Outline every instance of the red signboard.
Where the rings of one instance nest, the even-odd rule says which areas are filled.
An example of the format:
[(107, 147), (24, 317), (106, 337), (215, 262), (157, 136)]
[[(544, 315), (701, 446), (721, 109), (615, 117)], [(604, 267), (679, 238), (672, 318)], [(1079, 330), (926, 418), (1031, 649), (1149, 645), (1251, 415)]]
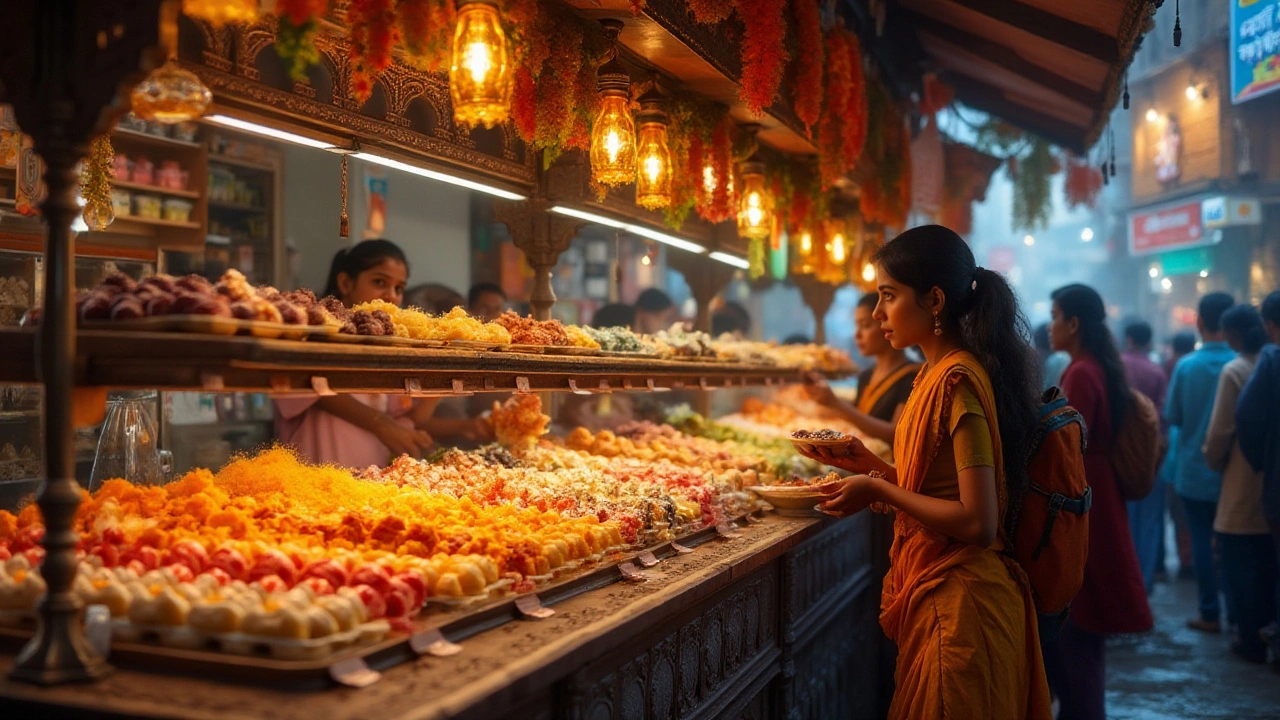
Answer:
[(1134, 255), (1139, 255), (1204, 244), (1204, 236), (1201, 217), (1201, 202), (1197, 201), (1152, 210), (1136, 212), (1130, 216), (1130, 249)]

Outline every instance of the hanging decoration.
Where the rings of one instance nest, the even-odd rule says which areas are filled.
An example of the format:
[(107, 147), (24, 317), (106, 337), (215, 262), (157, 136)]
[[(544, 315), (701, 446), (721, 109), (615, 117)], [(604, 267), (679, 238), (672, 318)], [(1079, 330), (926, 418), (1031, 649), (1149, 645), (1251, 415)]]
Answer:
[[(454, 0), (397, 0), (396, 13), (403, 60), (411, 66), (424, 71), (435, 72), (451, 67), (459, 61), (452, 53), (454, 38), (458, 30), (468, 29), (468, 44), (477, 41), (470, 34), (475, 30), (466, 22), (460, 22)], [(481, 39), (479, 49), (489, 51), (476, 56), (475, 60), (488, 60), (493, 68), (498, 58), (494, 56), (492, 38), (495, 31), (491, 28), (482, 28), (487, 31)], [(499, 13), (492, 1), (469, 0), (488, 5), (491, 11), (474, 13), (487, 21), (491, 20), (505, 48), (505, 36), (501, 28)], [(450, 82), (452, 92), (454, 83), (451, 69)], [(453, 104), (457, 113), (457, 101)], [(460, 3), (466, 7), (468, 1)]]
[(831, 187), (856, 165), (869, 131), (868, 108), (862, 67), (860, 46), (855, 35), (841, 27), (834, 27), (827, 34), (827, 80), (824, 106), (819, 128), (820, 165), (823, 190)]
[(133, 113), (140, 118), (165, 124), (173, 124), (195, 120), (203, 116), (212, 105), (212, 93), (195, 74), (180, 67), (175, 60), (171, 59), (167, 63), (154, 71), (133, 89), (131, 96), (131, 108)]
[(87, 157), (82, 165), (80, 181), (80, 193), (85, 202), (82, 214), (83, 220), (90, 230), (97, 231), (105, 230), (115, 219), (111, 196), (111, 182), (114, 151), (108, 134), (104, 133), (93, 140)]
[(767, 271), (768, 243), (764, 237), (750, 238), (747, 255), (748, 263), (748, 277), (752, 280), (757, 280), (765, 275)]
[(372, 94), (374, 85), (381, 73), (390, 66), (392, 59), (392, 49), (399, 39), (399, 27), (396, 21), (395, 0), (351, 0), (347, 10), (347, 21), (350, 41), (349, 56), (353, 63), (352, 82), (352, 92), (358, 102), (362, 104), (368, 101)]
[(732, 160), (736, 125), (726, 113), (711, 132), (709, 145), (705, 149), (700, 175), (701, 180), (695, 209), (700, 216), (713, 224), (732, 219), (737, 211), (732, 170)]
[(274, 45), (276, 52), (283, 62), (291, 78), (297, 81), (306, 81), (308, 70), (320, 62), (321, 56), (315, 44), (315, 39), (319, 31), (321, 16), (327, 11), (327, 0), (276, 0), (277, 33)]
[(926, 73), (923, 78), (922, 85), (922, 94), (918, 109), (922, 115), (932, 115), (950, 105), (955, 96), (954, 88), (938, 79), (935, 73)]
[(208, 22), (216, 29), (232, 23), (249, 24), (256, 22), (258, 18), (258, 0), (182, 0), (182, 13), (192, 18)]
[(1030, 152), (1018, 162), (1013, 177), (1013, 193), (1012, 226), (1015, 231), (1032, 231), (1046, 226), (1052, 212), (1052, 200), (1050, 194), (1050, 179), (1060, 168), (1048, 142), (1037, 137), (1032, 137)]
[(787, 279), (789, 264), (789, 254), (790, 236), (785, 232), (781, 232), (776, 235), (776, 242), (769, 248), (769, 274), (776, 280), (781, 281)]
[(974, 201), (984, 201), (992, 175), (1003, 163), (1001, 158), (984, 153), (966, 144), (945, 141), (943, 148), (945, 159), (945, 174), (942, 206), (939, 211), (938, 222), (954, 230), (962, 236), (970, 234), (972, 227), (972, 209)]
[(810, 136), (821, 117), (824, 94), (823, 81), (823, 70), (825, 62), (825, 49), (821, 27), (821, 14), (818, 3), (813, 0), (792, 0), (790, 4), (797, 33), (793, 89), (794, 111), (798, 119), (805, 124)]
[(728, 18), (734, 12), (734, 0), (688, 0), (688, 7), (696, 22), (703, 24), (715, 24)]
[(764, 163), (755, 155), (740, 165), (739, 179), (741, 184), (737, 216), (738, 234), (742, 237), (762, 241), (770, 236), (773, 228), (774, 201), (766, 186), (765, 169)]
[(1097, 197), (1103, 186), (1103, 175), (1088, 162), (1087, 158), (1081, 158), (1069, 154), (1065, 160), (1064, 199), (1068, 209), (1073, 210), (1080, 206), (1094, 208)]
[(509, 47), (497, 8), (490, 0), (464, 0), (459, 8), (452, 43), (452, 60), (450, 64), (449, 83), (455, 121), (466, 128), (481, 125), (488, 128), (508, 120), (512, 94), (512, 69)]
[(600, 22), (606, 36), (613, 46), (612, 57), (598, 69), (598, 85), (600, 96), (600, 106), (591, 130), (590, 145), (590, 158), (593, 181), (603, 185), (616, 185), (633, 182), (636, 175), (636, 131), (630, 108), (630, 75), (617, 59), (616, 41), (623, 24), (618, 20), (607, 19)]
[(348, 156), (345, 152), (341, 157), (340, 162), (340, 206), (339, 229), (339, 237), (344, 238), (350, 238), (348, 207)]
[(869, 117), (867, 134), (878, 141), (869, 144), (860, 159), (857, 174), (861, 215), (866, 221), (898, 228), (905, 227), (911, 199), (911, 139), (904, 120), (885, 88), (877, 82), (867, 87)]
[(671, 229), (679, 230), (696, 203), (701, 189), (702, 169), (705, 164), (705, 150), (710, 141), (711, 130), (725, 110), (691, 94), (677, 94), (668, 102), (669, 118), (667, 133), (672, 166), (671, 181), (672, 202), (666, 207), (665, 222)]
[(779, 0), (736, 0), (738, 14), (744, 24), (744, 35), (742, 43), (742, 71), (739, 86), (739, 97), (752, 115), (759, 116), (772, 104), (780, 86), (788, 57), (785, 43), (787, 26), (784, 13), (784, 3)]
[(672, 160), (668, 142), (667, 129), (668, 117), (664, 110), (664, 99), (655, 86), (640, 97), (641, 112), (639, 116), (639, 130), (636, 186), (636, 201), (639, 206), (649, 209), (660, 209), (670, 206), (672, 199)]

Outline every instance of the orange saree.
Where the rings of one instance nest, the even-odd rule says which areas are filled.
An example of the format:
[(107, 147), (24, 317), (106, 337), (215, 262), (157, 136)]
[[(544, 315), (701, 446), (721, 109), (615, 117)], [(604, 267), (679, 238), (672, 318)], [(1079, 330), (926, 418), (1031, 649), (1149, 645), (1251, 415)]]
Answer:
[(894, 452), (900, 487), (928, 495), (925, 478), (933, 462), (953, 463), (938, 452), (950, 435), (952, 399), (961, 383), (978, 398), (987, 420), (993, 446), (1001, 529), (991, 549), (963, 543), (929, 530), (905, 513), (897, 513), (890, 571), (884, 581), (880, 620), (886, 635), (899, 645), (891, 719), (976, 718), (1046, 720), (1051, 717), (1049, 692), (1039, 645), (1035, 611), (1027, 580), (1018, 566), (1000, 553), (1005, 546), (1003, 521), (1007, 506), (994, 395), (988, 376), (972, 355), (956, 351), (919, 375), (896, 430)]

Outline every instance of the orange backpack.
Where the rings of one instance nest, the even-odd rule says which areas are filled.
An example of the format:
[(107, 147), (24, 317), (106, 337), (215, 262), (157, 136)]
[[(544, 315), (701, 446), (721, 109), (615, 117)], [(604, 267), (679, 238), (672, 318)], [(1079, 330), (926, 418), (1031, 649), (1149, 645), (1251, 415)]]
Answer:
[(1088, 517), (1092, 495), (1085, 476), (1083, 456), (1086, 439), (1085, 424), (1080, 414), (1070, 406), (1058, 388), (1052, 388), (1043, 395), (1039, 423), (1031, 440), (1025, 487), (1019, 497), (1011, 497), (1005, 533), (1013, 545), (1007, 551), (1027, 573), (1040, 619), (1041, 641), (1051, 639), (1066, 617), (1069, 604), (1081, 587), (1088, 550)]

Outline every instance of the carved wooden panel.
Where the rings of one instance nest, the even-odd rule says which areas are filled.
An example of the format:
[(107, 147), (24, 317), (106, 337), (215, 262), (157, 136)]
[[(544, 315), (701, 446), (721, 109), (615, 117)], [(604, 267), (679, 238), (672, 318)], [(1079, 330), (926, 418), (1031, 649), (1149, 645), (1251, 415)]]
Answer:
[[(285, 80), (275, 54), (276, 24), (265, 19), (253, 25), (233, 25), (218, 31), (204, 23), (183, 18), (181, 58), (187, 67), (197, 73), (222, 102), (265, 109), (274, 114), (297, 118), (342, 135), (352, 135), (368, 143), (387, 144), (493, 178), (530, 185), (535, 182), (535, 162), (512, 129), (470, 131), (454, 124), (447, 74), (422, 71), (396, 60), (375, 84), (372, 100), (362, 106), (351, 94), (353, 67), (347, 35), (339, 23), (345, 18), (345, 4), (339, 4), (316, 37), (316, 46), (322, 62), (310, 71), (308, 81)], [(431, 118), (428, 128), (414, 124), (413, 118)], [(410, 110), (415, 103), (425, 102), (430, 111)]]
[[(806, 617), (815, 607), (831, 602), (827, 597), (834, 592), (848, 592), (849, 581), (871, 564), (867, 543), (870, 523), (867, 513), (861, 513), (832, 525), (788, 554), (784, 559), (784, 569), (787, 579), (784, 585), (786, 591), (784, 617), (792, 627), (805, 624)], [(874, 589), (878, 595), (879, 588), (877, 584)]]
[(830, 622), (806, 645), (793, 649), (794, 670), (785, 717), (789, 720), (827, 720), (831, 718), (857, 720), (877, 718), (878, 649), (876, 615), (865, 600), (869, 595), (865, 593), (830, 615)]
[[(776, 565), (769, 565), (743, 580), (675, 625), (641, 650), (633, 650), (618, 658), (598, 663), (581, 672), (572, 684), (577, 689), (568, 700), (568, 717), (578, 720), (663, 720), (730, 711), (741, 717), (767, 717), (769, 698), (759, 696), (768, 684), (770, 655), (776, 652), (778, 636), (777, 594), (780, 576)], [(739, 700), (750, 697), (744, 705)]]

